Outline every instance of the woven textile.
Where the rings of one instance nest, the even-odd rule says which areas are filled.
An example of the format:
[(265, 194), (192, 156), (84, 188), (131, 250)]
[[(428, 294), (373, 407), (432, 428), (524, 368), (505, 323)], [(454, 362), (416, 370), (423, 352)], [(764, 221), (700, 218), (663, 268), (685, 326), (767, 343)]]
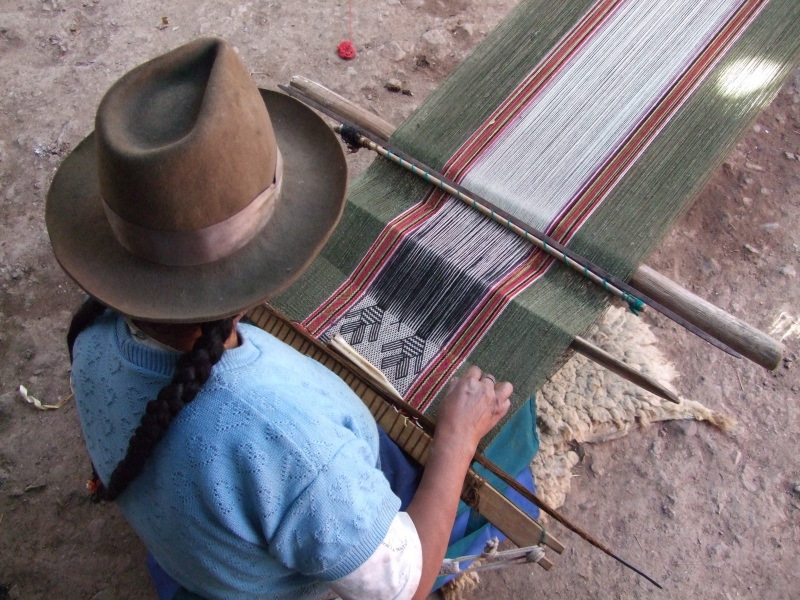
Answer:
[[(772, 98), (800, 53), (800, 4), (791, 0), (603, 0), (562, 3), (524, 1), (396, 133), (393, 143), (620, 277), (628, 276), (668, 228), (756, 112)], [(457, 368), (470, 361), (516, 384), (518, 405), (550, 374), (574, 336), (583, 333), (600, 314), (607, 300), (602, 292), (501, 227), (390, 164), (378, 161), (354, 184), (343, 220), (330, 243), (304, 277), (275, 303), (319, 337), (340, 333), (383, 372), (414, 405), (435, 411), (436, 396)]]

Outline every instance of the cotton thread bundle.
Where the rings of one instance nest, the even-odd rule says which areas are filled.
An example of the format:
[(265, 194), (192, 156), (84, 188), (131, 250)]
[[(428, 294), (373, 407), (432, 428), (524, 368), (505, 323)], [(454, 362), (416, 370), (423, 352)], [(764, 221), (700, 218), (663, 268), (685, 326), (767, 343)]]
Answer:
[(345, 60), (350, 60), (356, 57), (356, 50), (352, 41), (353, 37), (352, 16), (352, 0), (348, 0), (348, 11), (349, 33), (349, 37), (350, 39), (342, 41), (337, 48), (337, 52), (340, 57)]

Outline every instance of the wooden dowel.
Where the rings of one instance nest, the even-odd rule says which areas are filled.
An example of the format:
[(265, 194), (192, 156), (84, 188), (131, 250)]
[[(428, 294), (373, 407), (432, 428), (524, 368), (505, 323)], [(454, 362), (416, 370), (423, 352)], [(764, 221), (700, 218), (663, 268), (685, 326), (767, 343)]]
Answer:
[(614, 357), (600, 348), (581, 337), (575, 337), (571, 345), (572, 349), (594, 362), (611, 371), (626, 380), (662, 398), (675, 403), (680, 403), (680, 398), (673, 392), (660, 383)]
[[(784, 347), (781, 343), (724, 311), (703, 300), (645, 265), (641, 265), (630, 282), (637, 289), (682, 317), (703, 331), (715, 337), (757, 364), (771, 370), (779, 366), (784, 354)], [(388, 139), (395, 130), (395, 126), (326, 88), (320, 84), (301, 76), (291, 78), (291, 85), (321, 104), (333, 108), (357, 125), (374, 134)]]
[(646, 265), (640, 265), (631, 280), (631, 284), (648, 296), (668, 307), (698, 328), (715, 337), (750, 360), (770, 370), (777, 368), (783, 359), (785, 349), (782, 343), (694, 294)]
[(301, 76), (293, 76), (290, 81), (290, 85), (325, 107), (332, 109), (355, 123), (359, 123), (364, 128), (383, 138), (388, 139), (395, 130), (394, 126), (374, 114), (331, 91), (320, 84)]

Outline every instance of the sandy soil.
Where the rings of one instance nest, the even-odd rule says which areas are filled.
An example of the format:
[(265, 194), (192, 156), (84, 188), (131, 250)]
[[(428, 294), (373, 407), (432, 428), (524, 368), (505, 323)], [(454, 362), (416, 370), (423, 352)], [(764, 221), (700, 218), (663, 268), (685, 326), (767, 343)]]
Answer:
[[(82, 297), (51, 257), (43, 220), (44, 197), (56, 166), (92, 128), (94, 112), (103, 93), (120, 74), (149, 58), (202, 34), (220, 34), (236, 45), (260, 85), (271, 87), (298, 73), (314, 79), (399, 124), (515, 3), (505, 0), (486, 6), (473, 0), (353, 0), (353, 35), (360, 55), (348, 63), (335, 56), (336, 45), (348, 36), (348, 2), (171, 2), (103, 1), (18, 0), (0, 6), (0, 198), (3, 207), (0, 246), (0, 593), (0, 599), (83, 598), (154, 598), (143, 565), (144, 549), (113, 507), (90, 505), (82, 488), (89, 469), (72, 403), (54, 412), (38, 412), (22, 402), (15, 390), (21, 383), (44, 402), (54, 402), (68, 394), (68, 364), (63, 340), (70, 313)], [(550, 573), (522, 566), (486, 577), (471, 597), (596, 598), (682, 597), (687, 598), (795, 598), (800, 596), (800, 532), (800, 470), (796, 442), (800, 438), (798, 340), (800, 246), (796, 240), (800, 217), (800, 162), (791, 157), (800, 153), (800, 75), (796, 75), (708, 184), (695, 205), (663, 243), (650, 264), (730, 312), (779, 337), (786, 334), (787, 361), (774, 373), (717, 352), (665, 321), (648, 316), (681, 375), (681, 394), (736, 416), (742, 425), (730, 436), (694, 423), (662, 424), (611, 443), (588, 447), (563, 511), (662, 581), (669, 591), (660, 594), (564, 530), (557, 535), (571, 546)], [(414, 95), (388, 92), (383, 85), (396, 78)], [(363, 167), (367, 159), (363, 152), (351, 160), (355, 172)]]

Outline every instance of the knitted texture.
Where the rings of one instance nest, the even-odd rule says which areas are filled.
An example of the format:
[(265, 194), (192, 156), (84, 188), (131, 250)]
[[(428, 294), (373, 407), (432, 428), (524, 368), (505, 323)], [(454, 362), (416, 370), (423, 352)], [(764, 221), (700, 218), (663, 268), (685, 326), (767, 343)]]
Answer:
[[(361, 402), (336, 375), (255, 327), (239, 325), (242, 346), (226, 351), (195, 401), (183, 409), (156, 448), (143, 472), (117, 500), (121, 511), (165, 570), (186, 588), (207, 598), (300, 598), (317, 596), (326, 589), (322, 582), (336, 580), (352, 572), (372, 554), (386, 534), (400, 504), (379, 468), (377, 430), (373, 419)], [(122, 456), (148, 402), (171, 377), (177, 354), (144, 346), (132, 338), (123, 319), (108, 312), (77, 339), (72, 381), (87, 447), (100, 478), (105, 482)]]

